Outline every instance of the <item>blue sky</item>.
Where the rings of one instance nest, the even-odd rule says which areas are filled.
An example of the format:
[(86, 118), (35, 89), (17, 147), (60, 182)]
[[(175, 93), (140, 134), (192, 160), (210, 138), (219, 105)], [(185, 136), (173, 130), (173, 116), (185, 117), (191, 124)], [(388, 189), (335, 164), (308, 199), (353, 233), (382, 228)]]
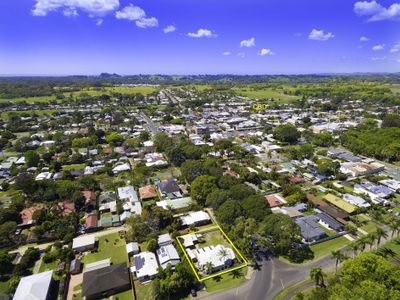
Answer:
[(113, 72), (121, 74), (220, 74), (224, 73), (243, 74), (275, 74), (373, 72), (400, 72), (400, 2), (391, 1), (313, 0), (159, 0), (0, 0), (0, 74), (60, 75), (81, 74), (98, 74), (102, 72)]

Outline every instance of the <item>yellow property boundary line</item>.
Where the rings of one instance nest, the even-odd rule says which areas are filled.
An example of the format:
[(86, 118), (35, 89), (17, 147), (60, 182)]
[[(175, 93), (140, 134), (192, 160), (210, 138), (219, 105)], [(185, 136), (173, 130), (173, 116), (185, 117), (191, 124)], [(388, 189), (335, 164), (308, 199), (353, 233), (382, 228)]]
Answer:
[[(225, 233), (219, 225), (215, 225), (217, 226), (211, 226), (203, 229), (199, 231), (190, 233), (176, 237), (177, 241), (192, 269), (198, 281), (200, 282), (222, 275), (245, 267), (249, 264), (248, 263), (241, 253), (239, 251)], [(212, 230), (213, 229), (218, 229), (234, 249), (239, 256), (243, 262), (243, 264), (237, 267), (226, 270), (213, 275), (202, 278), (200, 278), (196, 270), (180, 240), (180, 238), (191, 235), (201, 233), (203, 232)]]

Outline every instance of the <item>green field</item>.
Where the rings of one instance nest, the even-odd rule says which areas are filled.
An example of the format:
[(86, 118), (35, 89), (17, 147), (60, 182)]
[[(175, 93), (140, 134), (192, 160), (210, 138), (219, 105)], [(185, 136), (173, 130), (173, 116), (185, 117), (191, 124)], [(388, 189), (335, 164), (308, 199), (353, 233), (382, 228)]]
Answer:
[(110, 257), (113, 264), (124, 263), (128, 262), (128, 258), (125, 247), (126, 245), (125, 240), (120, 238), (118, 233), (108, 235), (104, 236), (98, 238), (98, 253), (90, 253), (85, 256), (82, 261), (86, 264), (106, 259)]
[(281, 103), (289, 103), (299, 99), (299, 97), (291, 95), (285, 95), (282, 89), (266, 88), (258, 89), (254, 89), (250, 87), (240, 88), (236, 87), (232, 89), (237, 93), (237, 94), (251, 98), (260, 100), (261, 99), (268, 99), (273, 98), (276, 102)]
[(22, 98), (4, 99), (0, 99), (0, 103), (9, 102), (22, 102), (33, 103), (37, 102), (46, 103), (57, 99), (53, 96), (44, 96), (42, 97), (26, 97)]
[(245, 280), (245, 276), (247, 272), (247, 267), (244, 268), (239, 270), (236, 270), (229, 273), (204, 281), (204, 282), (207, 292), (214, 292), (222, 289), (226, 289), (238, 286), (244, 282)]
[(63, 171), (80, 170), (81, 170), (85, 169), (86, 165), (87, 164), (73, 164), (71, 165), (64, 165), (62, 168)]
[(34, 113), (40, 116), (48, 115), (51, 116), (57, 110), (27, 110), (23, 111), (5, 111), (1, 112), (1, 118), (7, 121), (10, 113), (21, 114), (27, 114), (31, 115)]
[(340, 249), (345, 246), (351, 243), (350, 242), (347, 238), (346, 238), (342, 236), (337, 238), (311, 246), (310, 249), (313, 251), (314, 255), (314, 259), (317, 259), (321, 257), (329, 254), (333, 251)]

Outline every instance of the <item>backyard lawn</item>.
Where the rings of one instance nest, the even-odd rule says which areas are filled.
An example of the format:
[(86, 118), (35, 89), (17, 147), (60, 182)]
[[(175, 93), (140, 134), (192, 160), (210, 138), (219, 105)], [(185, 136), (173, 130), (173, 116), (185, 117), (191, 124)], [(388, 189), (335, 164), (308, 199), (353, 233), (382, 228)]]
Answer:
[(153, 282), (143, 285), (138, 281), (136, 281), (138, 280), (134, 281), (134, 285), (136, 296), (136, 300), (152, 300), (154, 299), (153, 292)]
[(203, 236), (203, 237), (205, 241), (204, 243), (201, 243), (201, 248), (212, 245), (214, 246), (220, 244), (231, 248), (231, 246), (224, 238), (221, 232), (217, 229), (216, 231), (204, 233)]
[(90, 263), (109, 258), (111, 258), (112, 263), (115, 264), (126, 262), (128, 261), (126, 250), (126, 245), (125, 240), (120, 238), (118, 233), (108, 235), (104, 236), (98, 238), (99, 243), (98, 244), (98, 253), (90, 253), (86, 255), (83, 259), (84, 264)]
[(128, 290), (112, 296), (110, 298), (106, 298), (106, 299), (119, 300), (130, 300), (134, 299), (132, 290), (130, 289)]
[(346, 238), (342, 236), (325, 242), (310, 246), (310, 249), (313, 251), (314, 255), (314, 259), (324, 256), (331, 253), (331, 252), (339, 249), (351, 243), (350, 242), (347, 238)]

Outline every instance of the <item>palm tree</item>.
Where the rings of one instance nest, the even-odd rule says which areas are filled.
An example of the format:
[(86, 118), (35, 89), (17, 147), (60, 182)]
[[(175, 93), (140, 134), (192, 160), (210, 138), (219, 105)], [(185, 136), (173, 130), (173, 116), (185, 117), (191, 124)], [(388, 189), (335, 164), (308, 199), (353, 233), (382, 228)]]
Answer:
[(365, 243), (369, 245), (369, 249), (371, 252), (372, 247), (374, 244), (376, 239), (376, 235), (373, 233), (368, 234), (365, 238)]
[(323, 272), (321, 267), (312, 267), (310, 271), (310, 278), (315, 281), (316, 285), (323, 287), (325, 286), (324, 282), (324, 278), (325, 274)]
[(395, 233), (397, 232), (395, 231), (398, 231), (400, 227), (398, 222), (397, 221), (393, 221), (389, 224), (389, 228), (390, 228), (392, 232), (391, 237), (393, 238)]
[(388, 236), (387, 232), (383, 229), (379, 227), (378, 227), (375, 233), (377, 238), (377, 249), (379, 246), (382, 238), (386, 239)]
[(366, 246), (367, 242), (366, 236), (365, 236), (361, 238), (357, 241), (357, 242), (359, 246), (359, 249), (362, 251), (360, 252), (364, 251)]
[(340, 250), (336, 250), (331, 252), (332, 256), (332, 259), (336, 259), (335, 268), (335, 273), (337, 273), (337, 270), (339, 263), (343, 261), (348, 258), (345, 254), (341, 253), (341, 251)]
[(228, 256), (228, 253), (226, 249), (222, 248), (218, 253), (221, 258), (224, 258)]
[(210, 261), (208, 261), (205, 266), (206, 272), (207, 274), (211, 274), (213, 271), (214, 266), (212, 262)]
[(354, 259), (357, 254), (357, 252), (360, 248), (358, 243), (354, 242), (350, 244), (349, 247), (353, 252), (353, 257)]
[(389, 248), (385, 247), (381, 248), (377, 253), (377, 254), (385, 258), (395, 258), (396, 256), (397, 255), (395, 251)]

